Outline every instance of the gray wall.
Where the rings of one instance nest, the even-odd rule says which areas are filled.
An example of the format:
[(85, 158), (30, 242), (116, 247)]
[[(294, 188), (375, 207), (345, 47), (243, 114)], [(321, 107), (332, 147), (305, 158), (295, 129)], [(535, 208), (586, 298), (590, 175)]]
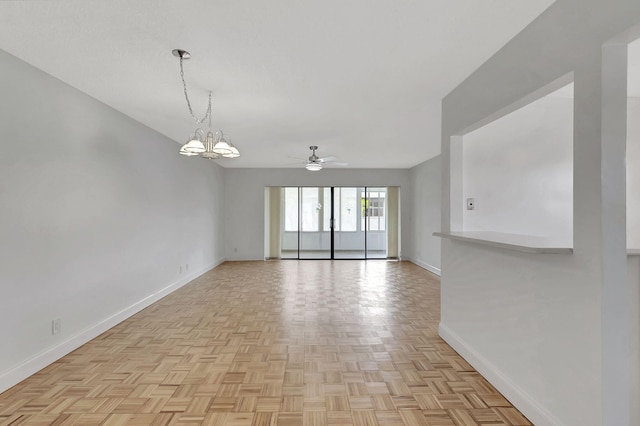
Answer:
[(226, 241), (226, 258), (230, 260), (253, 260), (264, 259), (265, 210), (265, 187), (272, 186), (399, 186), (401, 203), (401, 256), (410, 255), (410, 250), (412, 237), (409, 226), (403, 225), (410, 223), (410, 215), (412, 203), (411, 197), (412, 193), (408, 169), (327, 169), (317, 172), (310, 172), (303, 169), (225, 169), (225, 215)]
[[(223, 260), (224, 230), (221, 225), (224, 175), (220, 167), (205, 160), (180, 157), (176, 143), (71, 87), (0, 50), (0, 242), (0, 342), (0, 391), (14, 384), (170, 291)], [(62, 332), (52, 336), (51, 320), (61, 318)]]
[(407, 225), (412, 231), (412, 240), (406, 258), (426, 269), (439, 275), (441, 269), (440, 238), (432, 236), (433, 232), (439, 232), (441, 225), (441, 164), (440, 155), (410, 169), (410, 173), (412, 208), (410, 219)]
[(630, 294), (626, 276), (625, 180), (626, 104), (626, 43), (634, 38), (627, 31), (640, 24), (640, 3), (636, 0), (557, 0), (551, 7), (470, 76), (443, 100), (442, 127), (442, 228), (445, 232), (462, 230), (459, 220), (464, 210), (461, 182), (456, 174), (462, 167), (460, 159), (460, 140), (463, 135), (566, 83), (567, 75), (574, 80), (573, 136), (573, 255), (542, 255), (504, 250), (467, 242), (445, 241), (442, 246), (442, 286), (440, 335), (537, 425), (628, 425), (631, 417), (628, 340), (632, 337), (629, 331)]

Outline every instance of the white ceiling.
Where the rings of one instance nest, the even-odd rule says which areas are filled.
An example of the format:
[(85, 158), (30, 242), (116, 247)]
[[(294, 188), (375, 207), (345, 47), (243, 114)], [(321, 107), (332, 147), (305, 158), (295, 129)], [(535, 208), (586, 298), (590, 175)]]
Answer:
[(213, 90), (214, 129), (221, 128), (243, 155), (240, 159), (219, 161), (225, 167), (283, 167), (295, 162), (290, 157), (306, 158), (309, 145), (319, 145), (319, 156), (332, 155), (354, 167), (409, 168), (440, 153), (440, 99), (550, 5), (554, 0), (315, 0), (245, 0), (63, 0), (0, 0), (0, 47), (180, 143), (196, 128), (187, 111), (180, 82), (178, 61), (170, 52), (178, 47), (190, 51), (193, 59), (185, 62), (185, 73), (195, 114), (204, 115), (208, 90)]

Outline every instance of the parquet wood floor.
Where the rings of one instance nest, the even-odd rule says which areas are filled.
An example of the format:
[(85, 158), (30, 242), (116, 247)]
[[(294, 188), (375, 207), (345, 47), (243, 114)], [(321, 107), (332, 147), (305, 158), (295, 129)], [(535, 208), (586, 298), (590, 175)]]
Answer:
[(475, 425), (530, 425), (526, 418), (510, 405), (497, 391), (437, 335), (439, 315), (439, 279), (413, 264), (378, 261), (278, 261), (225, 263), (86, 344), (0, 396), (0, 425), (177, 425), (281, 426), (349, 425), (360, 426)]

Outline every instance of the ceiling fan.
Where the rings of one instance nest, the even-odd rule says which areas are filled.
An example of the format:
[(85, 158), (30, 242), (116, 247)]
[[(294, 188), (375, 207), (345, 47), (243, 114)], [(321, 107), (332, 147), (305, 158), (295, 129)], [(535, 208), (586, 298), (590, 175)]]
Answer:
[(336, 158), (332, 156), (324, 157), (318, 157), (316, 154), (317, 146), (311, 146), (308, 148), (312, 151), (312, 155), (308, 157), (305, 168), (310, 171), (318, 171), (322, 169), (324, 165), (331, 164), (337, 166), (347, 166), (349, 163), (343, 163), (335, 162)]

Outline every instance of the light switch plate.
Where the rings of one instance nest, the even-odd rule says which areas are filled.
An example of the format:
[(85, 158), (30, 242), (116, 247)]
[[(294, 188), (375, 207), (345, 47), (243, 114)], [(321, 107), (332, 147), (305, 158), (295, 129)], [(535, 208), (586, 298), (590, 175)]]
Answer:
[(475, 202), (474, 198), (467, 198), (466, 202), (467, 210), (474, 210), (475, 208)]

